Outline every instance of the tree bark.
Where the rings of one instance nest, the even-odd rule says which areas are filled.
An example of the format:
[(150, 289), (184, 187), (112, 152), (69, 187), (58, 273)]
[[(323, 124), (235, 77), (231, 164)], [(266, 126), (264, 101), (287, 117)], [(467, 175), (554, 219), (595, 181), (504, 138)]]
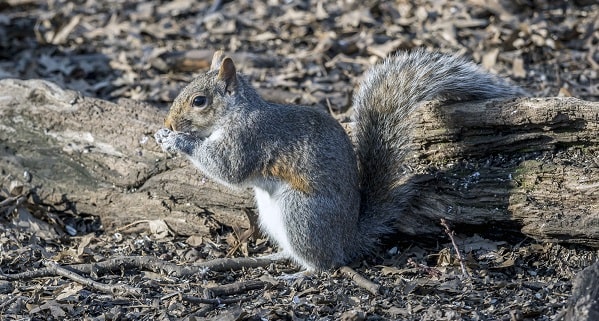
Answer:
[(569, 299), (565, 311), (554, 321), (594, 321), (599, 320), (599, 262), (596, 262), (578, 273), (574, 280), (572, 294)]
[[(440, 106), (436, 103), (427, 103), (412, 118), (415, 125), (413, 151), (405, 166), (413, 173), (406, 180), (415, 190), (411, 211), (403, 214), (399, 231), (411, 235), (438, 237), (442, 230), (440, 219), (445, 218), (453, 223), (456, 231), (517, 231), (538, 240), (575, 243), (599, 247), (599, 103), (587, 102), (572, 98), (523, 98), (504, 101), (482, 101)], [(223, 225), (249, 227), (244, 210), (255, 206), (248, 191), (231, 191), (208, 180), (183, 157), (169, 157), (154, 143), (153, 134), (161, 125), (167, 111), (129, 100), (120, 100), (116, 103), (85, 97), (40, 80), (0, 80), (0, 182), (6, 189), (11, 181), (24, 181), (35, 188), (35, 197), (39, 202), (76, 215), (90, 214), (100, 216), (105, 229), (110, 230), (137, 220), (164, 219), (177, 233), (206, 235)]]
[[(542, 241), (559, 241), (589, 245), (595, 247), (599, 246), (599, 103), (582, 101), (574, 98), (522, 98), (505, 101), (480, 101), (441, 106), (437, 103), (426, 104), (414, 118), (416, 122), (414, 152), (410, 164), (420, 173), (415, 176), (417, 195), (414, 199), (415, 210), (407, 214), (408, 219), (420, 222), (420, 230), (409, 233), (435, 234), (442, 231), (437, 221), (442, 217), (469, 229), (495, 229), (499, 226), (516, 228), (526, 235)], [(402, 226), (410, 225), (403, 219)]]

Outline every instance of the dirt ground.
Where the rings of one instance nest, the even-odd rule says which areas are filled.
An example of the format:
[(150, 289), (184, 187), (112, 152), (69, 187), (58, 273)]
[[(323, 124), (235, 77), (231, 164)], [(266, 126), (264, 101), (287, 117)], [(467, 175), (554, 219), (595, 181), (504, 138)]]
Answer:
[[(455, 1), (242, 1), (59, 1), (9, 0), (0, 2), (0, 78), (46, 79), (89, 96), (115, 101), (122, 97), (145, 101), (165, 109), (183, 85), (207, 67), (206, 60), (217, 48), (233, 54), (237, 64), (264, 96), (274, 100), (312, 105), (340, 114), (351, 108), (351, 95), (366, 68), (395, 51), (420, 47), (464, 54), (491, 71), (508, 77), (534, 96), (572, 96), (599, 102), (599, 5), (591, 0), (567, 1), (518, 0), (489, 2), (481, 0)], [(277, 251), (262, 237), (243, 238), (237, 230), (224, 224), (215, 228), (211, 238), (173, 235), (162, 222), (151, 221), (104, 231), (97, 223), (87, 235), (69, 236), (69, 231), (55, 231), (56, 219), (40, 208), (30, 209), (18, 202), (18, 187), (2, 186), (0, 193), (0, 274), (52, 270), (61, 276), (28, 275), (16, 280), (0, 277), (0, 320), (13, 320), (361, 320), (559, 320), (571, 292), (574, 275), (598, 259), (598, 249), (552, 243), (540, 243), (530, 239), (472, 234), (456, 236), (458, 247), (464, 252), (469, 278), (465, 278), (448, 237), (441, 235), (436, 243), (402, 239), (389, 240), (377, 255), (351, 265), (363, 276), (382, 287), (376, 296), (336, 270), (293, 282), (279, 279), (282, 274), (298, 272), (292, 264), (277, 264), (234, 271), (199, 270), (195, 273), (164, 273), (172, 263), (189, 265), (227, 256), (259, 256)], [(101, 262), (123, 255), (159, 258), (162, 269), (141, 269), (129, 264), (115, 270), (92, 265), (80, 281), (53, 266)]]

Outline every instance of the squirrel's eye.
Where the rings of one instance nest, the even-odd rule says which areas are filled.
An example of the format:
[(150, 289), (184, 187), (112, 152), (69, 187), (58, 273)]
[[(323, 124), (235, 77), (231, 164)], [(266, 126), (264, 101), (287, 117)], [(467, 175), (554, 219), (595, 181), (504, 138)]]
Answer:
[(207, 102), (207, 98), (204, 96), (197, 96), (193, 98), (192, 102), (192, 106), (195, 107), (201, 108), (205, 107)]

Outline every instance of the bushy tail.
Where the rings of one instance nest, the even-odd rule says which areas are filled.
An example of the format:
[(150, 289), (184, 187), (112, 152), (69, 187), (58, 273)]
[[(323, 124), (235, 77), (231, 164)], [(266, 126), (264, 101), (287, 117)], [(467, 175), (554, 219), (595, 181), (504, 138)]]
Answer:
[(395, 222), (401, 219), (401, 213), (406, 207), (412, 191), (410, 187), (405, 185), (402, 167), (412, 135), (412, 126), (409, 122), (409, 117), (422, 101), (437, 100), (475, 100), (524, 95), (522, 90), (491, 74), (487, 73), (475, 64), (459, 57), (421, 50), (416, 50), (411, 52), (401, 53), (389, 58), (369, 70), (354, 97), (354, 109), (355, 137), (360, 168), (361, 200), (361, 233), (365, 240), (375, 240), (383, 234), (391, 232)]

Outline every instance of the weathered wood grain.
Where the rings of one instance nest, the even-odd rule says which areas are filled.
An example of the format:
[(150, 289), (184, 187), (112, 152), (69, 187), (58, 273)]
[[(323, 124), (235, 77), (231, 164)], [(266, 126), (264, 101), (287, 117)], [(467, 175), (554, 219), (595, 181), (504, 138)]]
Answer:
[(518, 228), (525, 234), (539, 240), (568, 242), (599, 246), (599, 103), (582, 101), (574, 98), (522, 98), (505, 101), (489, 101), (462, 103), (446, 106), (430, 103), (423, 107), (422, 113), (414, 116), (416, 124), (414, 154), (410, 164), (423, 174), (415, 176), (419, 181), (414, 204), (419, 205), (413, 212), (406, 215), (419, 222), (426, 232), (434, 233), (442, 231), (436, 222), (442, 216), (457, 224), (497, 229), (497, 225)]
[(137, 220), (164, 218), (177, 233), (186, 235), (195, 234), (207, 235), (212, 228), (217, 228), (217, 221), (222, 224), (248, 226), (243, 209), (254, 205), (248, 194), (227, 190), (207, 180), (181, 157), (170, 158), (161, 151), (154, 141), (153, 134), (161, 125), (165, 112), (154, 107), (130, 100), (122, 100), (116, 103), (80, 96), (75, 92), (63, 90), (51, 83), (39, 80), (0, 80), (0, 164), (3, 187), (13, 180), (22, 180), (25, 172), (31, 175), (30, 185), (37, 187), (36, 192), (44, 203), (80, 214), (90, 214), (100, 216), (105, 229), (111, 230)]

